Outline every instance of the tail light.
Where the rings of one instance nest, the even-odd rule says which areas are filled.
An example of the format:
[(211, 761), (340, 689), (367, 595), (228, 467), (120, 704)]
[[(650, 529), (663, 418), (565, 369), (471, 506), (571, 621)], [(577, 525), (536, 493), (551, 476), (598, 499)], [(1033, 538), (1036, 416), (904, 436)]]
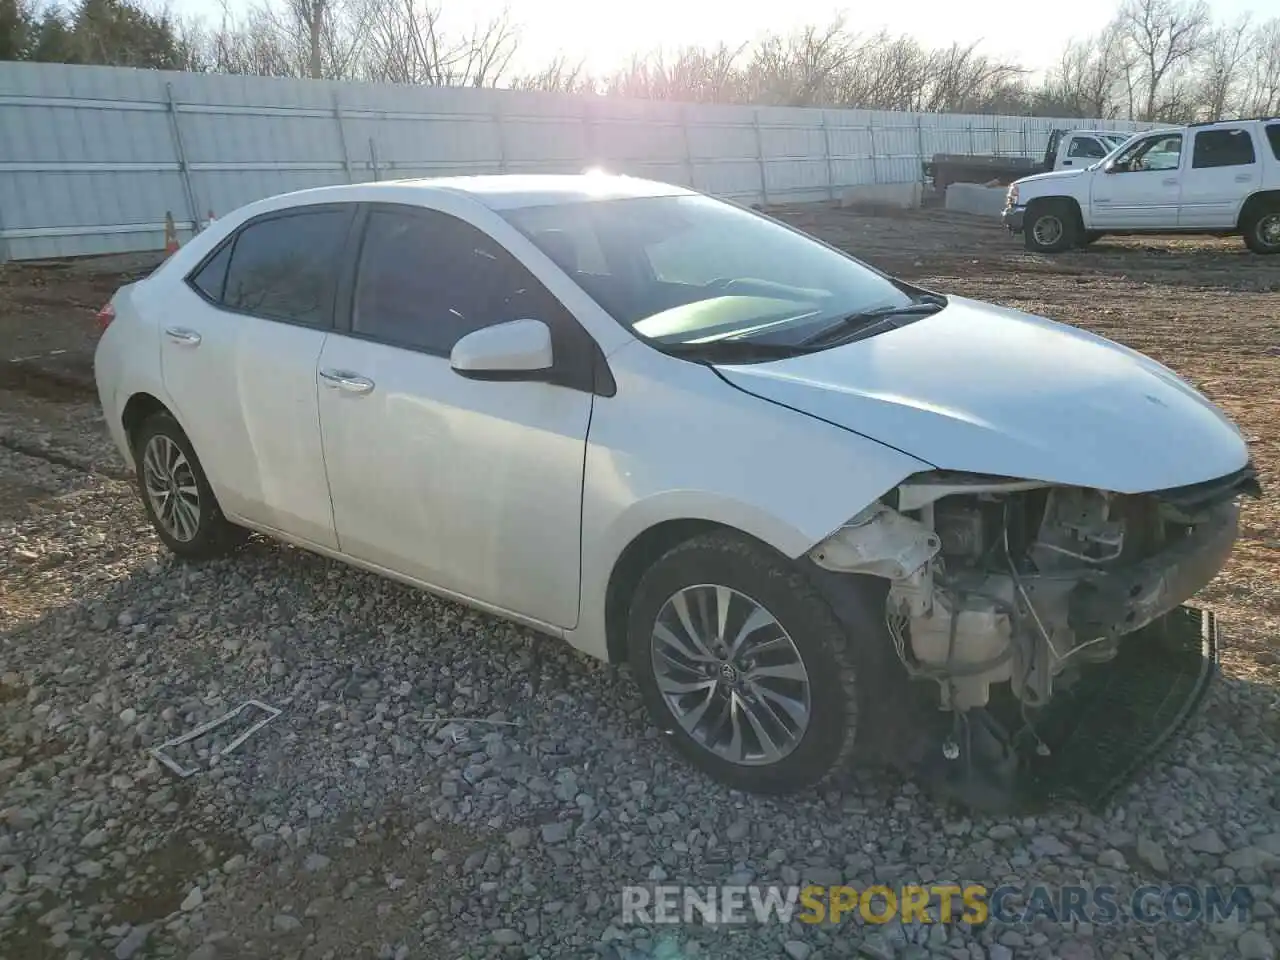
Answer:
[(116, 317), (116, 312), (112, 303), (108, 301), (94, 316), (100, 330), (105, 330)]

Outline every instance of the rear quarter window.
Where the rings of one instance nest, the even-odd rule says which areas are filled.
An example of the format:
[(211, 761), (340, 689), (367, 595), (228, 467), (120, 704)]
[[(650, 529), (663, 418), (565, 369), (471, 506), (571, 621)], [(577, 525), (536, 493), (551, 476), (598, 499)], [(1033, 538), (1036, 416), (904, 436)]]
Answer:
[(221, 302), (231, 253), (231, 242), (227, 241), (188, 278), (188, 282), (207, 299), (215, 304)]
[(1280, 161), (1280, 122), (1266, 126), (1266, 131), (1267, 135), (1273, 154)]

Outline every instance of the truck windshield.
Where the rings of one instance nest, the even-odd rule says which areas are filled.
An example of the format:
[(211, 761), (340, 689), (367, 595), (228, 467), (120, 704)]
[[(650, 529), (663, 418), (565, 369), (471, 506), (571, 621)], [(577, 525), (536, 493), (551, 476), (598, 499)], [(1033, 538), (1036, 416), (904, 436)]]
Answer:
[(781, 347), (798, 346), (814, 332), (852, 315), (912, 306), (916, 301), (905, 287), (840, 252), (768, 218), (699, 194), (570, 202), (505, 210), (502, 215), (523, 233), (617, 321), (659, 346), (726, 339)]

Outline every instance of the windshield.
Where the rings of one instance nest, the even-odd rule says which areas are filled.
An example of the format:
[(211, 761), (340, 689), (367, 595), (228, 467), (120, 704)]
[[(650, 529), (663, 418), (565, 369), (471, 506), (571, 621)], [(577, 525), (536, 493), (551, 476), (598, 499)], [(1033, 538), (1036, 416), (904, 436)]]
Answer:
[(725, 340), (777, 345), (798, 344), (817, 329), (855, 313), (913, 304), (904, 287), (839, 252), (767, 218), (705, 196), (689, 195), (592, 201), (514, 209), (502, 214), (582, 287), (599, 305), (630, 330), (660, 346)]

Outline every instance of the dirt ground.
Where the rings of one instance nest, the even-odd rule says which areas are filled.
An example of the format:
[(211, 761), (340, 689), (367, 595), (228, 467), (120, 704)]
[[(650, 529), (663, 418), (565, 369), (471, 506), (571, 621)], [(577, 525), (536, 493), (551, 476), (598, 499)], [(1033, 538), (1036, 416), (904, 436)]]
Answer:
[[(1280, 259), (1250, 255), (1237, 239), (1104, 239), (1089, 249), (1053, 257), (1030, 254), (992, 222), (931, 211), (886, 217), (814, 206), (776, 211), (781, 217), (883, 269), (936, 290), (995, 302), (1087, 328), (1145, 353), (1172, 367), (1224, 408), (1246, 433), (1264, 486), (1263, 499), (1246, 503), (1241, 538), (1228, 566), (1198, 600), (1218, 613), (1224, 637), (1224, 672), (1280, 692)], [(132, 524), (140, 540), (147, 538), (143, 521), (96, 420), (91, 360), (96, 334), (93, 315), (118, 285), (146, 274), (152, 258), (134, 257), (60, 263), (0, 265), (0, 446), (86, 470), (85, 489), (64, 496), (89, 496), (99, 483), (110, 488), (110, 512)], [(78, 594), (150, 561), (120, 542), (98, 557), (49, 557), (5, 565), (6, 544), (0, 544), (0, 641), (69, 603)], [(39, 516), (48, 497), (40, 476), (0, 471), (0, 522)], [(51, 576), (47, 567), (60, 563), (62, 576)], [(58, 520), (51, 509), (47, 525), (51, 531)], [(168, 901), (155, 915), (176, 909)]]

